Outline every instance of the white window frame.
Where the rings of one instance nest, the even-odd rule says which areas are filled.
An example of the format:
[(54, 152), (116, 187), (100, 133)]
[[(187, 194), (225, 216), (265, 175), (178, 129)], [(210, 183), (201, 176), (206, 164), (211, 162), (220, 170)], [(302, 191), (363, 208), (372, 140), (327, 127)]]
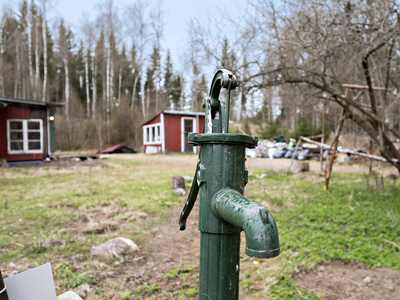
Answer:
[[(162, 126), (161, 121), (160, 123), (150, 124), (152, 125), (147, 125), (143, 126), (143, 135), (144, 145), (157, 145), (162, 144), (163, 138), (163, 133), (161, 129)], [(158, 140), (152, 141), (153, 137), (153, 129), (154, 128), (156, 138), (158, 135), (159, 139)], [(146, 132), (149, 131), (149, 134)]]
[[(42, 119), (8, 119), (7, 122), (7, 136), (8, 150), (8, 154), (38, 154), (43, 153), (43, 123)], [(10, 127), (10, 122), (12, 122), (15, 121), (22, 122), (23, 140), (23, 150), (11, 150)], [(40, 149), (34, 150), (29, 150), (28, 147), (28, 122), (32, 122), (31, 121), (35, 122), (39, 122), (40, 140)]]
[[(197, 132), (197, 128), (196, 119), (195, 117), (182, 117), (181, 120), (181, 152), (185, 152), (185, 128), (184, 126), (185, 120), (192, 120), (193, 128), (193, 132)], [(193, 146), (193, 153), (196, 153), (197, 151), (197, 147)]]

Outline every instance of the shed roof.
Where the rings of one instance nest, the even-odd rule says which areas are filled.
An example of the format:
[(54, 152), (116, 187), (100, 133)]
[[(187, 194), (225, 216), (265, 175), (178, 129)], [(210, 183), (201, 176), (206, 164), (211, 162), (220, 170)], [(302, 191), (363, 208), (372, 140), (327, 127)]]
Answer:
[(154, 116), (148, 120), (143, 124), (141, 125), (143, 126), (150, 122), (154, 119), (159, 115), (162, 113), (166, 114), (183, 115), (203, 116), (205, 116), (205, 113), (203, 112), (198, 112), (180, 111), (168, 110), (164, 110)]
[(32, 106), (36, 106), (55, 107), (66, 107), (66, 103), (56, 102), (45, 102), (32, 100), (26, 99), (20, 99), (0, 96), (0, 105), (4, 107), (8, 105), (9, 104), (23, 104)]

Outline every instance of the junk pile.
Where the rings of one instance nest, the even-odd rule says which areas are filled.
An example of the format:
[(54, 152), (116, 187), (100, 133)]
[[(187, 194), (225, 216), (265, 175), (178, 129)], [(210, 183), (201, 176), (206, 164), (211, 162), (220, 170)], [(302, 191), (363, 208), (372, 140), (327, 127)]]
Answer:
[[(259, 157), (264, 158), (276, 159), (283, 158), (292, 159), (295, 153), (296, 152), (295, 159), (300, 161), (313, 159), (320, 160), (320, 147), (317, 143), (306, 138), (302, 137), (302, 141), (308, 141), (298, 146), (296, 151), (296, 146), (297, 140), (291, 137), (288, 144), (285, 140), (280, 139), (279, 141), (271, 141), (266, 139), (264, 140), (259, 140), (257, 147), (254, 149), (246, 149), (246, 156), (253, 158)], [(342, 156), (347, 158), (349, 155), (353, 154), (349, 149), (339, 146), (336, 151), (335, 159), (338, 156)], [(332, 149), (330, 150), (323, 147), (324, 149), (322, 157), (325, 160), (327, 156), (332, 154)], [(357, 150), (358, 154), (362, 151)]]
[[(257, 157), (264, 158), (276, 159), (283, 158), (292, 159), (296, 149), (296, 139), (291, 138), (287, 144), (286, 141), (279, 141), (279, 142), (267, 140), (259, 140), (257, 147), (254, 149), (246, 149), (246, 156), (253, 158)], [(309, 143), (305, 143), (301, 146), (298, 146), (296, 153), (295, 159), (302, 161), (302, 160), (317, 159), (317, 161), (320, 157), (320, 148), (317, 146)], [(326, 150), (323, 156), (325, 159), (328, 154), (328, 150)]]

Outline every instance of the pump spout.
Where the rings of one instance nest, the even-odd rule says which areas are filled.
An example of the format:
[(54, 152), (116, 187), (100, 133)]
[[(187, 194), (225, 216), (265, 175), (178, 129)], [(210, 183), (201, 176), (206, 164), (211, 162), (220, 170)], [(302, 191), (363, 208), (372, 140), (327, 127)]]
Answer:
[(279, 238), (276, 224), (270, 212), (263, 206), (246, 198), (236, 191), (231, 189), (225, 189), (219, 191), (212, 197), (211, 208), (214, 215), (220, 219), (229, 223), (244, 231), (246, 239), (246, 254), (251, 257), (264, 258), (271, 258), (279, 255), (280, 251)]

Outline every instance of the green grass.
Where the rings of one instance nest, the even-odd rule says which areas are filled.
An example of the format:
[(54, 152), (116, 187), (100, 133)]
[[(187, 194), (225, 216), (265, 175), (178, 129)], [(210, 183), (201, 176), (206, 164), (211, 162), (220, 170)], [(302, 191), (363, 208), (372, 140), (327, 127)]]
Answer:
[[(103, 237), (97, 234), (86, 235), (84, 239), (75, 239), (75, 233), (61, 232), (64, 228), (77, 229), (79, 223), (79, 217), (100, 207), (102, 220), (93, 220), (99, 226), (109, 225), (110, 229), (117, 225), (107, 220), (107, 214), (114, 213), (113, 219), (123, 218), (128, 212), (133, 212), (138, 215), (123, 225), (128, 237), (140, 242), (147, 239), (141, 227), (137, 227), (141, 214), (152, 216), (159, 215), (157, 222), (163, 223), (167, 220), (163, 216), (166, 208), (173, 206), (180, 205), (181, 198), (169, 190), (169, 178), (171, 174), (152, 169), (146, 170), (140, 167), (143, 163), (118, 159), (113, 159), (108, 161), (100, 167), (78, 171), (68, 168), (49, 167), (39, 172), (37, 168), (14, 168), (0, 169), (0, 254), (2, 261), (25, 262), (37, 261), (42, 262), (60, 254), (68, 256), (78, 253), (87, 253), (90, 249), (90, 245), (104, 241)], [(54, 239), (71, 241), (60, 245), (48, 244)], [(50, 173), (54, 170), (66, 171)]]
[[(146, 285), (141, 284), (127, 291), (123, 285), (124, 277), (103, 285), (95, 275), (105, 271), (123, 270), (124, 266), (113, 265), (118, 259), (94, 261), (88, 254), (91, 246), (107, 241), (110, 235), (128, 237), (141, 246), (155, 236), (148, 230), (165, 225), (169, 220), (166, 213), (170, 207), (180, 207), (183, 199), (169, 190), (170, 175), (193, 174), (195, 167), (195, 162), (189, 171), (183, 165), (172, 168), (161, 168), (147, 165), (139, 159), (111, 158), (101, 166), (76, 170), (68, 167), (47, 167), (41, 170), (34, 168), (12, 168), (0, 169), (0, 249), (1, 265), (11, 262), (39, 265), (51, 260), (56, 283), (62, 291), (86, 283), (93, 286), (93, 294), (100, 295), (116, 294), (122, 299), (140, 299), (137, 293), (150, 299), (159, 299), (165, 288), (162, 284), (169, 281), (179, 282), (173, 293), (174, 299), (188, 299), (198, 297), (198, 281), (197, 266), (173, 267), (169, 272), (158, 275), (159, 283)], [(258, 299), (314, 299), (324, 297), (299, 288), (294, 278), (299, 271), (308, 270), (337, 259), (362, 263), (374, 268), (380, 267), (400, 270), (400, 191), (392, 189), (392, 180), (385, 181), (385, 193), (380, 187), (367, 189), (365, 175), (333, 173), (329, 191), (323, 191), (322, 179), (313, 174), (285, 177), (270, 172), (262, 179), (250, 177), (245, 196), (266, 206), (272, 212), (278, 227), (282, 254), (274, 259), (267, 260), (242, 257), (240, 285), (246, 294)], [(93, 222), (92, 227), (82, 228), (84, 216)], [(108, 228), (112, 234), (96, 234), (102, 228)], [(172, 155), (165, 158), (179, 160), (186, 156)], [(74, 261), (79, 261), (79, 270), (75, 265)], [(259, 171), (249, 170), (258, 175)], [(142, 262), (132, 262), (133, 266)], [(7, 208), (3, 205), (7, 200)], [(85, 229), (88, 233), (82, 234)]]
[[(313, 295), (298, 292), (295, 282), (290, 278), (300, 270), (312, 269), (316, 264), (323, 264), (336, 259), (363, 263), (373, 268), (381, 267), (400, 270), (400, 247), (395, 245), (400, 245), (400, 192), (392, 190), (391, 181), (386, 182), (386, 191), (382, 193), (381, 188), (367, 189), (365, 175), (355, 174), (341, 174), (335, 173), (329, 191), (323, 191), (323, 182), (314, 183), (304, 179), (295, 179), (291, 176), (284, 177), (279, 175), (269, 174), (266, 178), (253, 180), (248, 189), (248, 196), (260, 202), (265, 201), (272, 204), (271, 211), (278, 226), (281, 248), (281, 257), (274, 262), (280, 266), (276, 272), (264, 271), (265, 276), (275, 276), (278, 281), (269, 288), (269, 296), (273, 299), (313, 299)], [(318, 177), (314, 175), (314, 180), (318, 182)]]

